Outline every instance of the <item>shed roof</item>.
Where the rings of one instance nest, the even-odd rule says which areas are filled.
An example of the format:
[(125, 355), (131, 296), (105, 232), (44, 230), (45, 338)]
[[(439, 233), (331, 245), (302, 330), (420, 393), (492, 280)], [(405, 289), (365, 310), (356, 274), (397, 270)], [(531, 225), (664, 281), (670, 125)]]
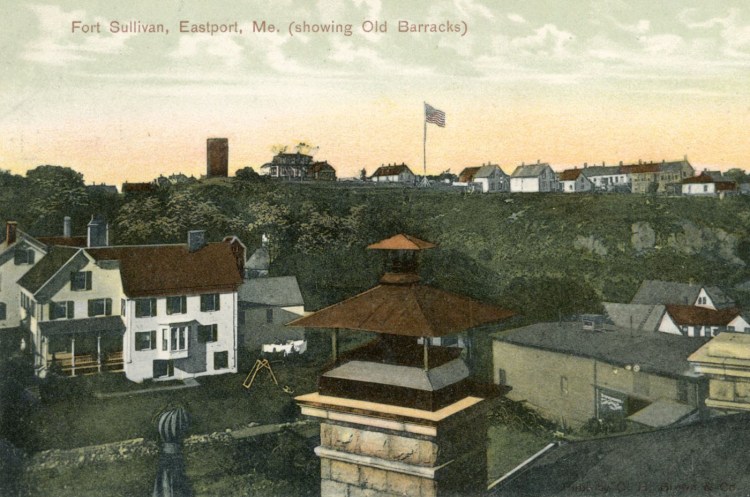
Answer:
[(414, 337), (439, 337), (464, 331), (478, 326), (502, 321), (514, 315), (512, 311), (485, 304), (466, 297), (425, 285), (415, 284), (382, 284), (360, 294), (289, 323), (289, 325), (313, 328), (339, 328)]
[(665, 306), (661, 304), (639, 304), (613, 303), (605, 302), (603, 305), (606, 312), (611, 321), (617, 326), (630, 329), (632, 325), (634, 330), (652, 332), (658, 329), (661, 319), (665, 311)]

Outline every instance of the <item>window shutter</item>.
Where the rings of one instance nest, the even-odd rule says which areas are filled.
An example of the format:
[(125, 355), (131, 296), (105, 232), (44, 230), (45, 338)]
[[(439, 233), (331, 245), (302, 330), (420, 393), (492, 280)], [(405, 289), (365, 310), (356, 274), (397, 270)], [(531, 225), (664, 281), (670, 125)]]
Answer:
[(75, 272), (71, 272), (70, 275), (70, 288), (72, 291), (76, 290), (75, 283), (75, 277), (76, 273)]
[(92, 300), (88, 300), (88, 316), (90, 317), (94, 316), (95, 312), (94, 305), (94, 301)]
[(201, 312), (203, 312), (207, 311), (208, 305), (207, 300), (207, 295), (201, 295), (200, 302), (200, 308)]
[(106, 299), (105, 300), (105, 314), (106, 316), (110, 316), (112, 313), (112, 299), (108, 298)]
[(74, 302), (72, 301), (68, 301), (67, 304), (67, 318), (69, 319), (73, 319), (74, 317)]
[(213, 296), (215, 304), (214, 309), (216, 311), (220, 310), (220, 294), (214, 294)]
[(185, 313), (187, 312), (186, 297), (187, 296), (182, 296), (181, 299), (181, 313)]
[(151, 332), (150, 330), (150, 339), (151, 349), (155, 349), (156, 347), (156, 330), (152, 330)]
[[(91, 290), (92, 288), (92, 275), (91, 271), (87, 271), (86, 273), (85, 271), (85, 277), (86, 281), (85, 286), (86, 290)], [(110, 303), (111, 305), (111, 300)]]
[(35, 252), (32, 250), (28, 250), (28, 262), (29, 264), (33, 264), (35, 260)]

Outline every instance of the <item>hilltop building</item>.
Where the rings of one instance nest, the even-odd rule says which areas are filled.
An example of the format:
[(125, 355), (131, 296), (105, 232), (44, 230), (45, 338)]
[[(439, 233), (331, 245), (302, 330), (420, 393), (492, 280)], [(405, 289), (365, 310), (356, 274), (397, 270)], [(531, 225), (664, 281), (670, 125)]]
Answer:
[(336, 181), (336, 170), (326, 161), (314, 161), (312, 156), (298, 152), (294, 153), (288, 153), (282, 152), (274, 156), (271, 162), (261, 166), (261, 170), (270, 177), (288, 180), (311, 180), (332, 181)]
[(381, 183), (400, 183), (410, 185), (416, 184), (417, 178), (411, 170), (406, 164), (403, 163), (399, 165), (394, 164), (382, 165), (370, 176), (370, 181)]
[(228, 138), (209, 138), (207, 141), (207, 171), (206, 178), (221, 177), (227, 178), (228, 174), (228, 161), (229, 153)]
[(496, 192), (510, 192), (510, 186), (509, 177), (498, 165), (492, 164), (483, 164), (482, 166), (470, 167), (466, 168), (459, 174), (458, 181), (453, 183), (454, 186), (461, 186), (469, 188), (472, 191), (478, 191), (483, 193)]
[(537, 164), (527, 165), (523, 164), (517, 167), (510, 178), (510, 192), (554, 192), (559, 190), (556, 173), (552, 170), (549, 164), (537, 162)]

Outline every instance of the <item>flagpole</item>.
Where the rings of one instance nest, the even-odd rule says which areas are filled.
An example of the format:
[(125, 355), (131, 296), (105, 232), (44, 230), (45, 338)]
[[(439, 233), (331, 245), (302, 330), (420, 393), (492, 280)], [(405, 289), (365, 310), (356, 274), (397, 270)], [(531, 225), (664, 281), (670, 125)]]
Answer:
[(424, 132), (423, 137), (423, 170), (424, 176), (426, 179), (426, 132), (427, 128), (426, 123), (427, 125), (426, 112), (426, 102), (423, 102), (423, 109), (425, 109), (425, 114), (423, 117)]

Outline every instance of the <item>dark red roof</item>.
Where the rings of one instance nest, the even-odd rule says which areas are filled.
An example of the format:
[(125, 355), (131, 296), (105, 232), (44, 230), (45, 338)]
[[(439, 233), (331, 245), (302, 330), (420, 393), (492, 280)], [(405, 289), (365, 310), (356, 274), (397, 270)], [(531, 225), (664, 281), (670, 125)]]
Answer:
[(339, 303), (293, 321), (288, 325), (312, 328), (338, 328), (414, 337), (438, 337), (452, 334), (483, 325), (502, 321), (513, 316), (514, 312), (476, 301), (472, 299), (428, 286), (417, 284), (383, 284)]
[(620, 172), (624, 174), (652, 173), (658, 173), (660, 169), (658, 163), (652, 163), (648, 164), (643, 164), (625, 165), (620, 167)]
[(381, 166), (375, 171), (371, 177), (390, 176), (397, 176), (403, 172), (407, 172), (411, 173), (411, 171), (407, 165), (401, 164), (402, 165), (397, 165)]
[(78, 248), (86, 247), (88, 242), (87, 236), (76, 236), (72, 237), (56, 236), (45, 236), (43, 237), (34, 237), (39, 241), (49, 246), (57, 246), (80, 247)]
[(436, 247), (435, 244), (422, 240), (410, 235), (404, 234), (399, 234), (372, 244), (367, 247), (369, 249), (396, 250), (424, 250)]
[(559, 181), (575, 181), (581, 174), (582, 170), (578, 169), (570, 169), (561, 172), (559, 176)]
[(125, 294), (129, 297), (144, 297), (215, 292), (233, 292), (243, 282), (229, 243), (210, 243), (197, 251), (189, 252), (185, 244), (173, 245), (149, 245), (91, 248), (85, 250), (97, 261), (112, 260), (119, 261), (121, 278)]
[(667, 312), (676, 324), (682, 326), (724, 326), (740, 314), (740, 310), (736, 308), (729, 308), (717, 310), (695, 306), (681, 305), (666, 305)]
[(467, 167), (460, 173), (458, 181), (467, 183), (472, 181), (480, 169), (480, 167)]
[(715, 181), (709, 174), (702, 173), (697, 176), (695, 176), (683, 179), (682, 184), (695, 184), (710, 183), (714, 183)]

